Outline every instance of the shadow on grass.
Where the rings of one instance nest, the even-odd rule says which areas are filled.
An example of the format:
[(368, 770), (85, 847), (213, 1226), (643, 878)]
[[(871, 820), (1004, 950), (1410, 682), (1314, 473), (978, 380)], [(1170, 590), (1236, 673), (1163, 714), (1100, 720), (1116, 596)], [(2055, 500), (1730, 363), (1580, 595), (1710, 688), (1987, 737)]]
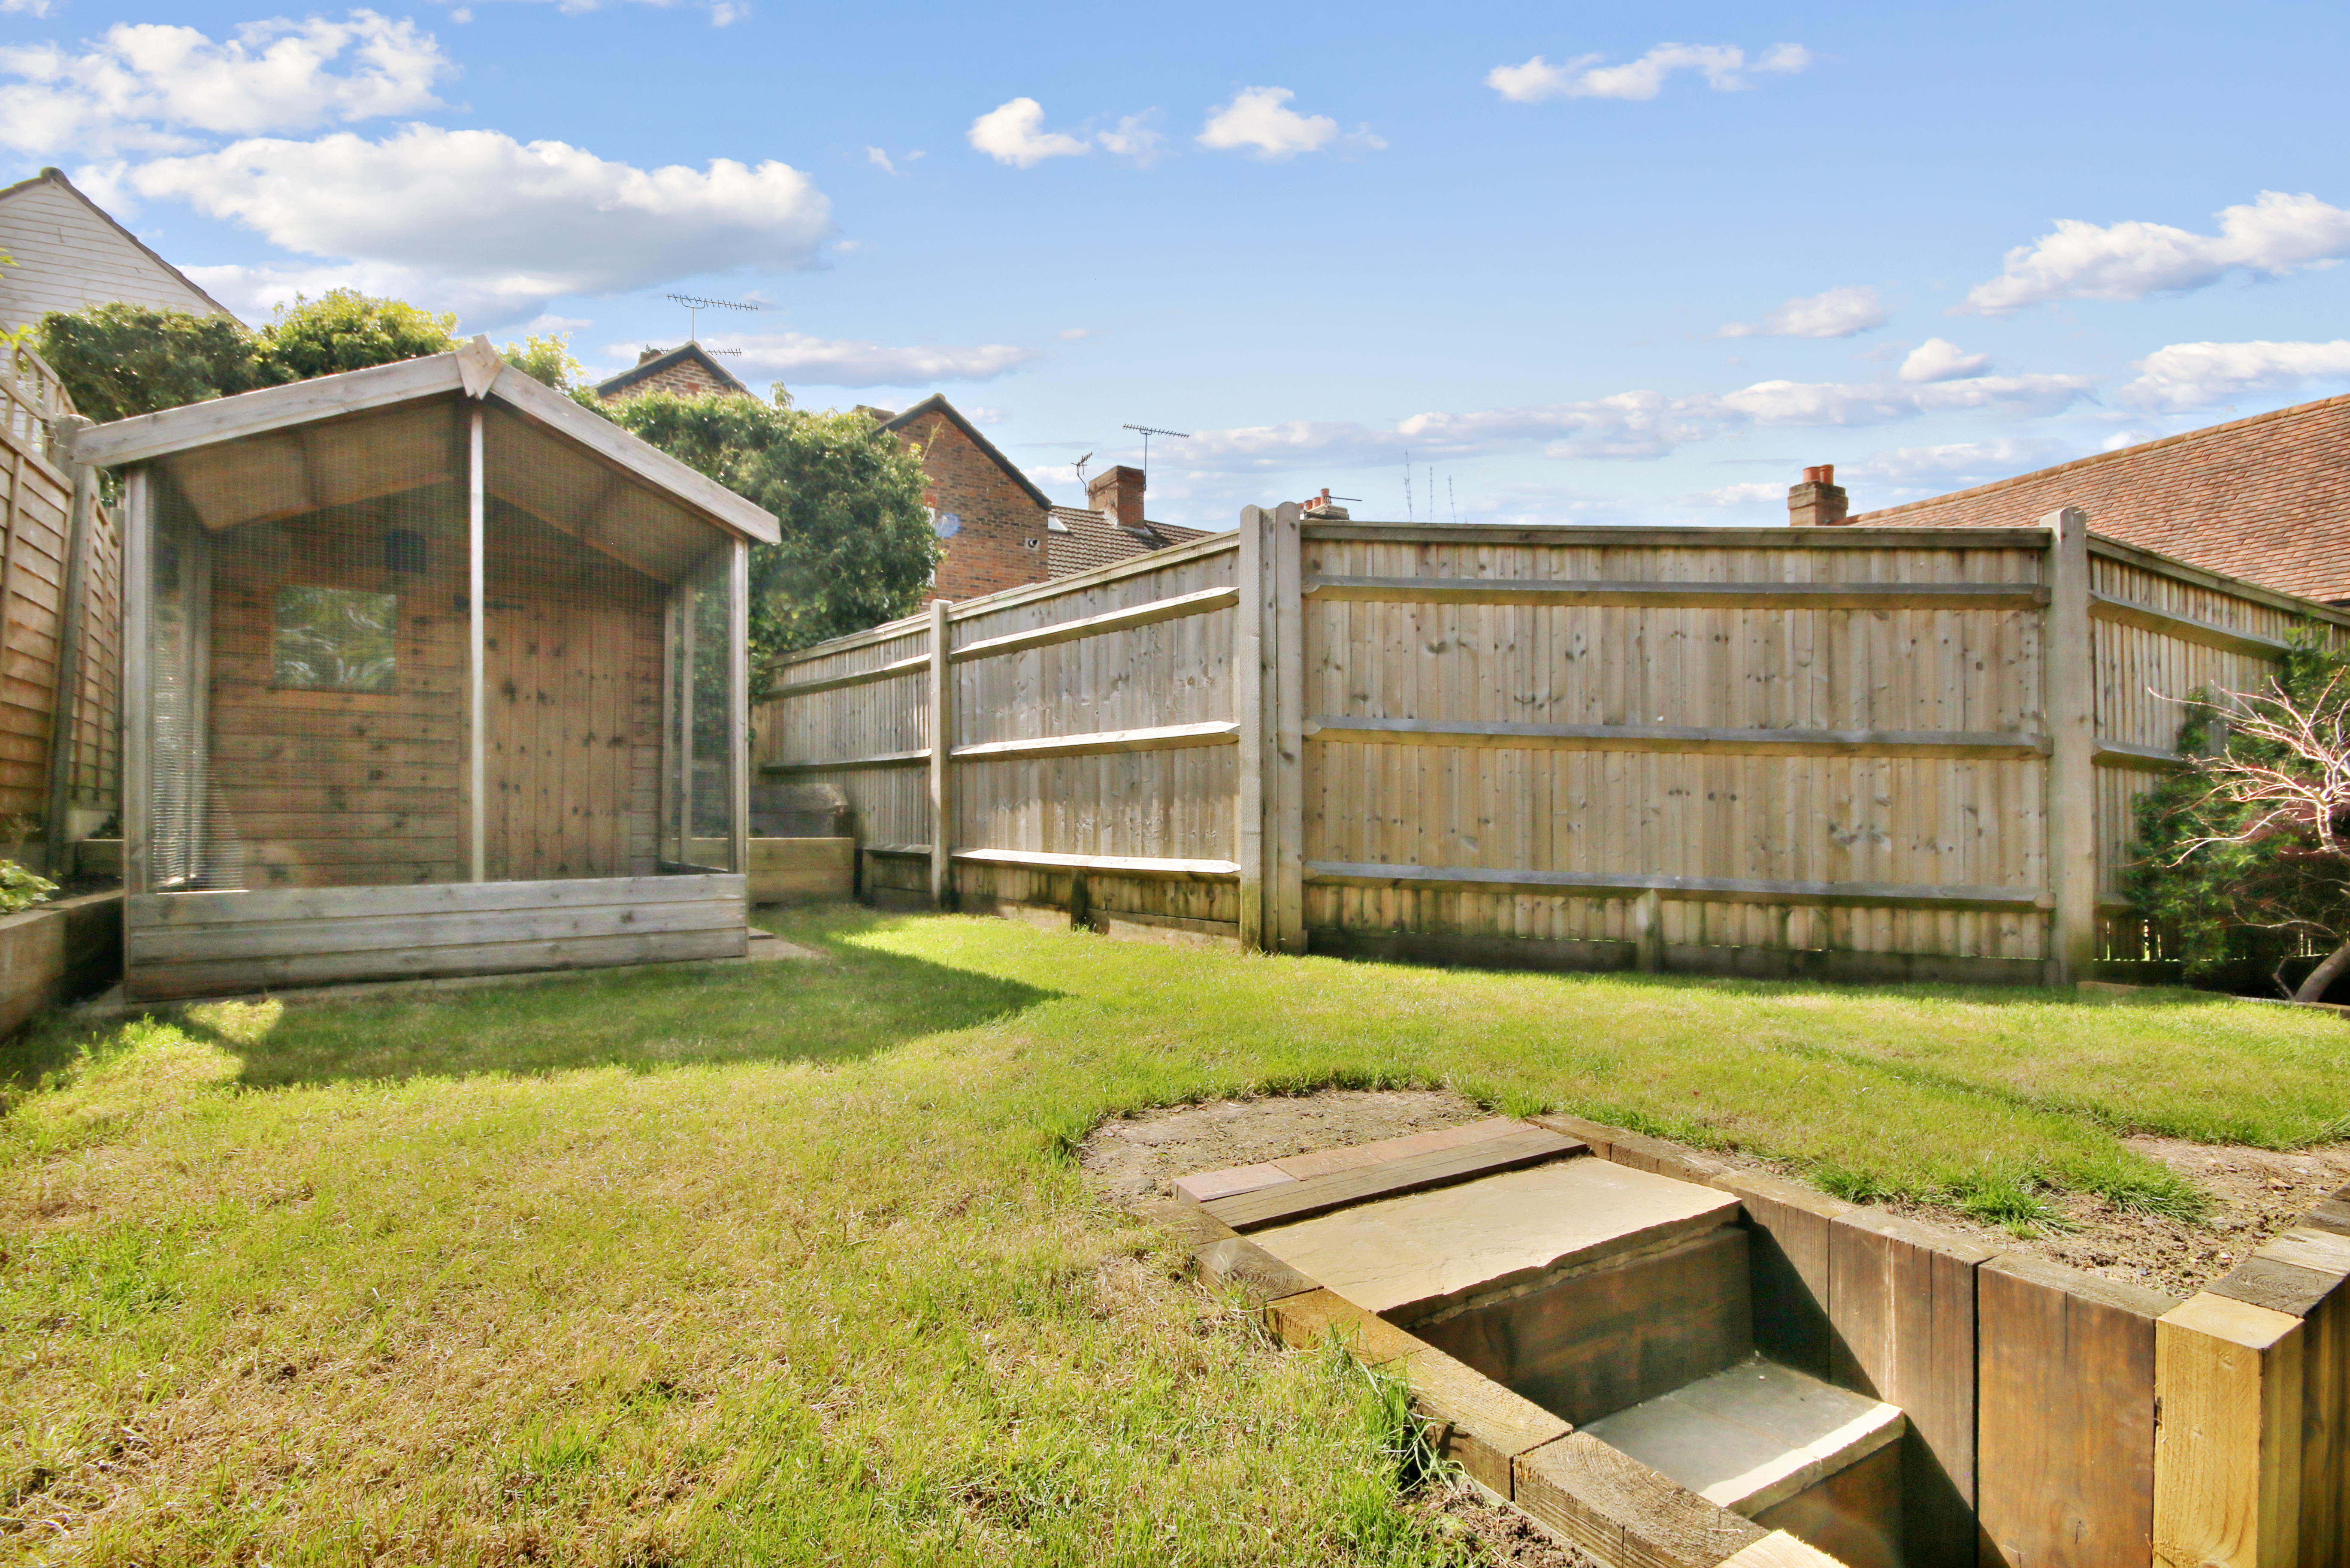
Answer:
[(203, 1003), (186, 1008), (181, 1026), (240, 1058), (239, 1085), (251, 1087), (498, 1074), (542, 1075), (609, 1065), (647, 1072), (672, 1065), (755, 1062), (829, 1064), (858, 1060), (914, 1039), (1005, 1018), (1060, 994), (1033, 985), (835, 941), (887, 918), (843, 919), (837, 914), (817, 925), (792, 929), (793, 940), (823, 952), (821, 959), (588, 971), (510, 986), (344, 1002)]

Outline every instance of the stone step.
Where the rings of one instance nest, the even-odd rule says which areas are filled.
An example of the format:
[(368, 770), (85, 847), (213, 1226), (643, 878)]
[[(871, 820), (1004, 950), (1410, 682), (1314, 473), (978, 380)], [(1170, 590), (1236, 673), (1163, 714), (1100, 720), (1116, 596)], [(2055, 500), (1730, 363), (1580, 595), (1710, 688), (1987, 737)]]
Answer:
[(1752, 1519), (1770, 1511), (1896, 1443), (1906, 1430), (1906, 1417), (1898, 1408), (1756, 1355), (1713, 1375), (1583, 1426), (1582, 1431), (1639, 1460), (1709, 1501)]
[(1734, 1222), (1740, 1205), (1728, 1194), (1594, 1158), (1568, 1158), (1440, 1189), (1368, 1201), (1255, 1232), (1253, 1239), (1274, 1256), (1347, 1299), (1406, 1328), (1437, 1313), (1539, 1287), (1548, 1280), (1638, 1253), (1659, 1251)]

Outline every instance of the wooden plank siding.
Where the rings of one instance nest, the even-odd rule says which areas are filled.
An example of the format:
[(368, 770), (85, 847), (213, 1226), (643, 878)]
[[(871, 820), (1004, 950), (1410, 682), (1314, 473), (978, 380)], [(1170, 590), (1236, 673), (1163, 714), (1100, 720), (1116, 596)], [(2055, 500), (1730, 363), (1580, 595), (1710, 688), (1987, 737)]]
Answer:
[[(13, 419), (0, 425), (0, 815), (36, 824), (49, 813), (49, 768), (57, 722), (57, 681), (65, 626), (68, 514), (75, 494), (72, 476), (44, 453), (45, 442)], [(100, 815), (117, 805), (120, 773), (121, 534), (110, 509), (94, 505), (85, 529), (83, 574), (84, 608), (77, 633), (80, 645), (72, 680), (75, 695), (65, 773), (68, 804)]]
[(744, 879), (740, 874), (437, 884), (415, 887), (316, 887), (279, 890), (132, 895), (126, 904), (126, 995), (134, 1000), (160, 1000), (341, 982), (740, 957), (745, 953)]
[[(1319, 522), (1254, 512), (1251, 580), (1231, 534), (951, 608), (952, 888), (977, 908), (1037, 903), (1238, 923), (1242, 885), (972, 858), (982, 851), (1261, 866), (1249, 941), (1335, 951), (1555, 967), (1627, 966), (1645, 950), (1671, 970), (2044, 981), (2080, 969), (2054, 948), (2051, 675), (2086, 667), (2095, 766), (2064, 765), (2093, 784), (2094, 888), (2065, 883), (2069, 909), (2090, 903), (2106, 956), (2137, 957), (2145, 940), (2116, 909), (2129, 860), (2133, 802), (2173, 767), (2182, 695), (2256, 686), (2296, 630), (2339, 636), (2349, 616), (2091, 537), (2085, 573), (2052, 577), (2049, 531), (1525, 529)], [(778, 777), (837, 784), (869, 850), (931, 849), (937, 834), (925, 807), (927, 623), (912, 619), (806, 650), (773, 669), (756, 718), (760, 763)], [(1245, 750), (1256, 777), (1254, 833), (1238, 824)], [(1261, 670), (1243, 698), (1233, 661), (1253, 654)], [(2073, 626), (2077, 650), (2051, 646), (2050, 625)]]

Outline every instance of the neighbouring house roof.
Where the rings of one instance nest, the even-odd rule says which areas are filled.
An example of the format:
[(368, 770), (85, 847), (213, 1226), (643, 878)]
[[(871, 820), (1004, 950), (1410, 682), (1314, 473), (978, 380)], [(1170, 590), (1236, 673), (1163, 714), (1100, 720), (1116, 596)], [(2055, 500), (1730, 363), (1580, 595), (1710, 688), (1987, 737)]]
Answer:
[[(501, 406), (500, 418), (511, 415), (568, 438), (608, 469), (617, 469), (701, 523), (764, 545), (779, 542), (780, 525), (770, 513), (504, 362), (484, 336), (458, 350), (258, 390), (76, 430), (72, 438), (72, 461), (101, 467), (142, 463), (249, 438), (269, 438), (292, 449), (284, 455), (307, 470), (314, 427), (349, 415), (445, 399), (456, 392)], [(597, 526), (612, 526), (610, 518), (588, 517)]]
[(1051, 526), (1046, 542), (1048, 576), (1056, 578), (1110, 565), (1143, 554), (1205, 537), (1210, 531), (1151, 522), (1131, 530), (1117, 525), (1104, 511), (1056, 506), (1049, 509)]
[(2027, 526), (2064, 505), (2083, 509), (2095, 532), (2213, 571), (2312, 599), (2350, 603), (2350, 395), (2284, 409), (2109, 452), (1939, 497), (1850, 516), (1849, 524), (1888, 526)]
[(202, 315), (232, 313), (83, 193), (59, 170), (46, 167), (34, 176), (0, 189), (0, 248), (18, 264), (0, 272), (0, 327), (23, 325), (51, 310), (70, 311), (112, 301)]
[(751, 390), (695, 341), (690, 341), (677, 348), (660, 353), (648, 353), (636, 366), (597, 383), (593, 389), (598, 399), (610, 400), (670, 370), (690, 364), (700, 367), (726, 391), (744, 396), (752, 396)]
[(984, 436), (961, 411), (941, 395), (934, 394), (884, 422), (880, 428), (895, 434), (927, 415), (939, 412), (951, 421), (971, 442), (1019, 486), (1039, 507), (1050, 510), (1053, 504), (1046, 494)]

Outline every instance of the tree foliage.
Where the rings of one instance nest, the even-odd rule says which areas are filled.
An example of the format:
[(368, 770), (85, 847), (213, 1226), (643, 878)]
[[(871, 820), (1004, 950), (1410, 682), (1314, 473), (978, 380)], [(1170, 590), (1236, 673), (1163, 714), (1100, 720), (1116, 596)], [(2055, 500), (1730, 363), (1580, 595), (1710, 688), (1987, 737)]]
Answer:
[(101, 422), (244, 392), (286, 379), (265, 361), (257, 337), (234, 319), (109, 302), (74, 312), (46, 314), (37, 324), (38, 350), (57, 371), (77, 410)]
[(508, 341), (501, 354), (506, 364), (556, 390), (570, 393), (583, 385), (585, 369), (571, 356), (569, 333), (556, 333), (526, 336), (521, 343)]
[(116, 303), (45, 315), (37, 327), (39, 351), (57, 370), (78, 412), (102, 422), (293, 381), (443, 352), (460, 346), (454, 315), (430, 313), (406, 303), (338, 288), (313, 300), (296, 297), (258, 332), (226, 316), (206, 316)]
[(2253, 693), (2195, 693), (2177, 743), (2181, 753), (2199, 760), (2140, 798), (2136, 817), (2140, 858), (2132, 877), (2131, 895), (2139, 909), (2172, 935), (2189, 980), (2274, 972), (2298, 955), (2337, 949), (2350, 937), (2350, 653), (2297, 637), (2269, 688)]
[(798, 410), (779, 388), (771, 402), (741, 396), (689, 398), (656, 392), (608, 406), (581, 395), (580, 401), (778, 517), (782, 544), (754, 548), (751, 559), (750, 649), (754, 662), (911, 613), (922, 601), (940, 552), (925, 507), (920, 458), (862, 413)]

